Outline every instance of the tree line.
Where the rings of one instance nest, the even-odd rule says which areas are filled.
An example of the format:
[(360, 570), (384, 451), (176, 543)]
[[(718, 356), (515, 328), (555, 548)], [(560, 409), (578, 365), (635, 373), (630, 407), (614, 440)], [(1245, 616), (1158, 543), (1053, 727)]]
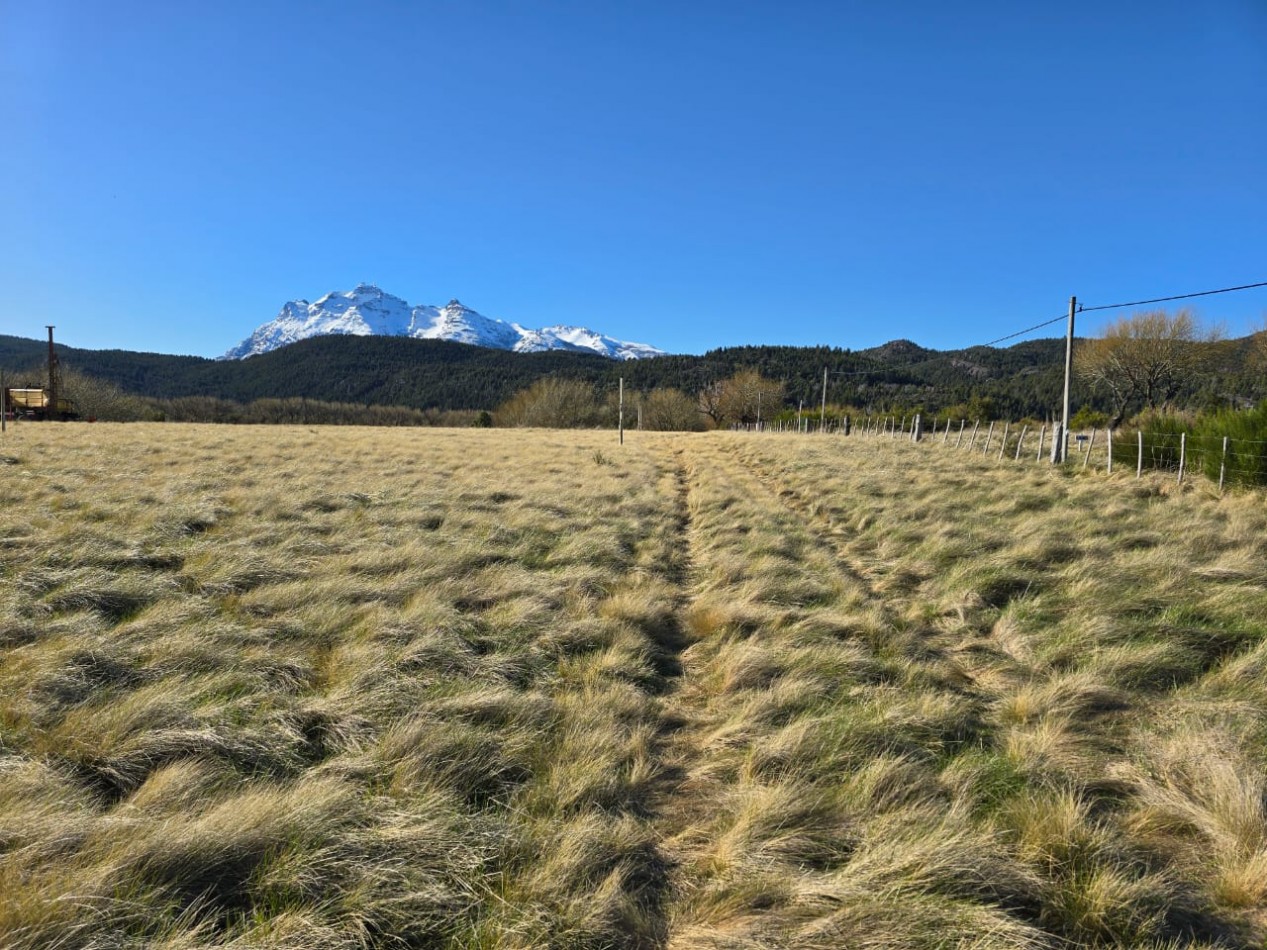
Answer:
[[(77, 373), (75, 385), (102, 405), (87, 412), (99, 418), (163, 418), (213, 421), (308, 420), (392, 420), (383, 424), (496, 423), (510, 425), (615, 425), (617, 384), (623, 377), (630, 420), (645, 427), (686, 429), (772, 421), (804, 404), (815, 415), (822, 397), (823, 369), (829, 369), (827, 400), (833, 414), (939, 414), (983, 419), (1051, 418), (1060, 401), (1064, 343), (1057, 339), (1033, 340), (1002, 349), (983, 347), (939, 352), (900, 340), (860, 352), (830, 347), (750, 346), (625, 362), (577, 352), (514, 353), (443, 341), (346, 336), (315, 338), (241, 361), (58, 347), (62, 364)], [(1266, 331), (1240, 340), (1225, 339), (1190, 313), (1155, 311), (1122, 318), (1097, 338), (1077, 340), (1075, 406), (1087, 416), (1117, 423), (1143, 409), (1245, 407), (1267, 396), (1263, 372)], [(0, 336), (0, 360), (14, 384), (42, 385), (43, 342)]]

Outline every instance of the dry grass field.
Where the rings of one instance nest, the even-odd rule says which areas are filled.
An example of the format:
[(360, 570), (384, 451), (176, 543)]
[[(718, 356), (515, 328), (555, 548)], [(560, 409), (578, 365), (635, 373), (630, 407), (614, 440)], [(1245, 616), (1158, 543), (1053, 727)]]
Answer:
[(1267, 934), (1267, 505), (1261, 495), (1216, 496), (1206, 487), (1016, 465), (928, 446), (865, 437), (631, 434), (622, 448), (608, 432), (167, 426), (23, 425), (0, 440), (0, 948), (102, 948), (870, 948), (1263, 947)]

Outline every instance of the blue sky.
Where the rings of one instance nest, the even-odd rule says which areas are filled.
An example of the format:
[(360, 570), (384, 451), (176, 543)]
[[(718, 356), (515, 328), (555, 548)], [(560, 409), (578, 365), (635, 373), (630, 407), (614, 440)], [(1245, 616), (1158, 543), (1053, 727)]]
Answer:
[[(218, 355), (276, 313), (283, 302), (371, 281), (415, 304), (459, 299), (483, 313), (533, 326), (568, 321), (683, 353), (747, 343), (865, 347), (903, 336), (934, 348), (974, 345), (1061, 314), (1071, 293), (1091, 305), (1267, 280), (1267, 1), (1013, 3), (1009, 2), (577, 2), (151, 3), (0, 0), (0, 332), (37, 337), (50, 322), (67, 345)], [(1198, 312), (1240, 336), (1267, 316), (1267, 289), (1198, 300)], [(1087, 315), (1078, 331), (1092, 334), (1104, 321)]]

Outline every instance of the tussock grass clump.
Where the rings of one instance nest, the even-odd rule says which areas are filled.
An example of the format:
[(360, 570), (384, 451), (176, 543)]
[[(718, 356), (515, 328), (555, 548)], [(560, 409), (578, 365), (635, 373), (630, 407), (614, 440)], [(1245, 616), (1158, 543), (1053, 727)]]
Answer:
[(1267, 517), (1260, 499), (1035, 469), (929, 445), (872, 439), (630, 433), (622, 448), (606, 433), (92, 425), (24, 427), (11, 431), (0, 530), (0, 946), (19, 948), (370, 947), (1254, 947), (1267, 939)]

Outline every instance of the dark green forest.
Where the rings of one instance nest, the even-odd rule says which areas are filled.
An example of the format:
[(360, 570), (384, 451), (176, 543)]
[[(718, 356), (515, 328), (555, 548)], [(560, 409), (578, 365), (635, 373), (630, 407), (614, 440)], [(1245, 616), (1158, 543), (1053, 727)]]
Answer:
[[(983, 417), (1044, 417), (1054, 412), (1060, 401), (1064, 344), (1062, 339), (1031, 340), (1008, 347), (934, 351), (903, 340), (864, 350), (817, 347), (746, 346), (717, 349), (701, 355), (675, 355), (622, 363), (595, 355), (562, 351), (522, 354), (450, 342), (388, 337), (326, 336), (302, 341), (272, 352), (238, 361), (113, 350), (88, 350), (58, 345), (62, 366), (110, 383), (131, 394), (152, 398), (210, 397), (244, 403), (262, 399), (303, 398), (350, 405), (407, 407), (423, 410), (491, 410), (541, 377), (554, 376), (588, 381), (599, 390), (614, 389), (620, 376), (632, 392), (671, 387), (691, 394), (740, 370), (753, 369), (785, 384), (786, 406), (818, 406), (825, 367), (828, 371), (828, 403), (873, 412), (918, 409), (934, 412), (971, 403)], [(1210, 370), (1186, 380), (1178, 401), (1194, 409), (1254, 401), (1264, 395), (1261, 377), (1243, 371), (1248, 338), (1208, 345), (1219, 348)], [(47, 350), (43, 341), (0, 335), (0, 363), (12, 385), (41, 384)], [(1075, 382), (1073, 406), (1107, 410), (1105, 396)]]

